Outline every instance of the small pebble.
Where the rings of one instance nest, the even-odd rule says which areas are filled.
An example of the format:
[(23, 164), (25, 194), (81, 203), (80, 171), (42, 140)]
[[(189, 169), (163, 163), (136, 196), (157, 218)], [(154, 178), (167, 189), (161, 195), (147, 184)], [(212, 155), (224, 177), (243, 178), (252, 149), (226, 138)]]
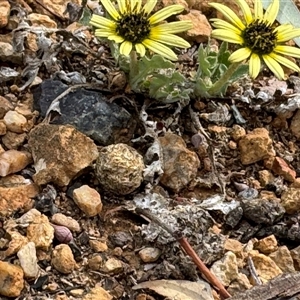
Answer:
[(61, 213), (57, 213), (53, 215), (51, 219), (52, 222), (58, 225), (64, 226), (68, 228), (73, 231), (78, 232), (82, 231), (81, 230), (79, 223), (76, 220)]
[(39, 271), (39, 267), (37, 263), (37, 259), (36, 252), (35, 244), (33, 242), (29, 242), (20, 249), (17, 254), (18, 258), (19, 258), (20, 264), (24, 272), (24, 276), (27, 278), (35, 279), (38, 275)]
[(119, 260), (114, 258), (109, 258), (105, 263), (102, 269), (101, 269), (104, 273), (117, 274), (121, 273), (123, 270), (123, 265), (122, 261)]
[(70, 247), (68, 245), (64, 244), (59, 244), (61, 245), (56, 246), (54, 250), (53, 250), (51, 263), (56, 270), (64, 274), (68, 274), (72, 272), (75, 269), (76, 265), (73, 254)]
[(108, 248), (106, 243), (96, 240), (90, 240), (90, 245), (94, 252), (103, 252), (107, 251)]
[(147, 263), (154, 262), (160, 257), (161, 253), (161, 251), (157, 248), (148, 247), (143, 249), (139, 252), (139, 255), (143, 262)]

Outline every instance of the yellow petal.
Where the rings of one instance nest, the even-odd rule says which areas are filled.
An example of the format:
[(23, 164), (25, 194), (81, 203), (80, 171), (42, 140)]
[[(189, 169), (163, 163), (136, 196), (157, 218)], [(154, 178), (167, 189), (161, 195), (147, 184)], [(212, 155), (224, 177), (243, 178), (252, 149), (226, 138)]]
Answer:
[(140, 12), (142, 3), (142, 0), (131, 0), (131, 9), (132, 11), (137, 13)]
[(280, 55), (278, 55), (275, 53), (270, 53), (269, 56), (270, 57), (274, 59), (281, 64), (287, 67), (292, 70), (296, 71), (300, 71), (300, 69), (295, 63), (288, 59)]
[(296, 28), (286, 32), (288, 31), (282, 32), (278, 32), (277, 35), (277, 42), (280, 43), (285, 42), (300, 36), (300, 28)]
[(209, 5), (213, 7), (223, 14), (229, 21), (240, 29), (242, 30), (246, 27), (245, 26), (238, 16), (229, 8), (226, 6), (222, 4), (216, 3), (210, 3)]
[(260, 57), (257, 54), (253, 53), (251, 54), (249, 61), (249, 71), (250, 75), (254, 80), (257, 77), (260, 71), (261, 65)]
[(192, 46), (187, 42), (187, 41), (182, 38), (172, 34), (161, 34), (153, 35), (155, 34), (150, 34), (150, 39), (160, 43), (166, 44), (172, 46), (183, 48), (188, 48)]
[(164, 57), (174, 61), (178, 59), (175, 53), (168, 47), (164, 45), (157, 42), (153, 41), (149, 39), (145, 39), (142, 43), (145, 47), (156, 53), (161, 55)]
[(300, 49), (295, 47), (283, 45), (279, 45), (275, 47), (273, 51), (280, 54), (294, 57), (299, 58), (300, 58)]
[(182, 5), (178, 5), (174, 4), (176, 5), (172, 5), (165, 7), (154, 14), (148, 19), (151, 25), (158, 23), (164, 20), (170, 16), (181, 12), (185, 9), (184, 8)]
[(278, 14), (280, 3), (279, 5), (279, 0), (272, 0), (271, 4), (268, 7), (264, 15), (264, 21), (268, 23), (269, 24), (273, 24)]
[(156, 26), (151, 29), (151, 34), (152, 32), (155, 34), (161, 33), (163, 34), (174, 33), (172, 34), (181, 32), (186, 31), (192, 28), (193, 26), (192, 22), (187, 20), (188, 21), (179, 21), (167, 23), (160, 24)]
[(124, 41), (120, 46), (120, 54), (122, 54), (128, 56), (130, 53), (132, 49), (132, 43), (128, 41)]
[(267, 55), (262, 55), (262, 57), (264, 61), (267, 66), (274, 74), (278, 79), (283, 80), (284, 78), (284, 72), (282, 68), (278, 62), (269, 55), (265, 54)]
[(143, 58), (144, 54), (145, 56), (146, 50), (143, 44), (139, 43), (137, 44), (135, 44), (135, 48), (138, 54), (139, 53)]
[(104, 17), (97, 15), (95, 15), (93, 14), (89, 23), (89, 24), (98, 28), (115, 28), (115, 22)]
[(119, 17), (120, 16), (118, 11), (116, 9), (112, 2), (109, 0), (101, 0), (101, 2), (104, 7), (111, 17), (115, 20), (117, 20)]
[(144, 5), (143, 10), (146, 14), (150, 14), (156, 5), (157, 4), (157, 0), (147, 0), (146, 4)]
[(119, 9), (119, 10), (121, 13), (122, 14), (123, 14), (127, 11), (126, 6), (126, 4), (127, 0), (126, 1), (124, 0), (117, 0), (118, 5)]
[(247, 24), (250, 24), (253, 20), (252, 14), (249, 6), (245, 0), (236, 0), (241, 8), (243, 12), (244, 17)]
[(263, 7), (261, 1), (262, 0), (255, 0), (254, 7), (254, 18), (257, 19), (261, 19), (259, 20), (263, 19)]
[(228, 59), (232, 62), (238, 62), (242, 61), (246, 59), (251, 55), (251, 51), (250, 49), (245, 47), (237, 50), (230, 55)]
[(211, 36), (214, 38), (229, 42), (230, 43), (243, 44), (243, 38), (239, 35), (234, 32), (228, 31), (230, 30), (219, 29), (215, 29), (214, 31), (213, 29)]
[(125, 39), (117, 35), (112, 34), (107, 37), (109, 40), (112, 40), (117, 43), (122, 43), (124, 40)]
[(105, 28), (99, 28), (101, 29), (96, 29), (95, 32), (95, 36), (104, 37), (108, 37), (116, 34), (115, 33), (115, 32), (109, 29)]
[(237, 27), (233, 25), (226, 21), (220, 19), (214, 18), (215, 19), (210, 19), (210, 21), (213, 21), (213, 26), (218, 29), (223, 29), (232, 31), (239, 35), (241, 35), (242, 31)]

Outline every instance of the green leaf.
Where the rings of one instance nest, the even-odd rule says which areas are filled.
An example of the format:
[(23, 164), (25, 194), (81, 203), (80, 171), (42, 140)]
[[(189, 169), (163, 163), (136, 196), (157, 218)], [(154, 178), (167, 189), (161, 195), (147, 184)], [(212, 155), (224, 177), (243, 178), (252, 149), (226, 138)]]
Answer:
[(202, 43), (199, 47), (198, 54), (198, 62), (199, 66), (198, 67), (197, 76), (210, 76), (211, 74), (209, 70), (210, 68), (210, 64), (208, 60), (207, 59), (207, 52), (204, 48)]
[(187, 87), (188, 83), (185, 77), (177, 71), (170, 70), (172, 74), (155, 74), (149, 81), (149, 95), (154, 98), (163, 102), (164, 103), (171, 103), (184, 100), (189, 100), (192, 89)]
[[(280, 1), (280, 5), (279, 12), (276, 19), (281, 24), (291, 24), (295, 27), (300, 28), (300, 14), (299, 10), (293, 1), (294, 0), (283, 0), (285, 1)], [(270, 0), (262, 0), (262, 4), (265, 10), (266, 9), (272, 1)], [(295, 38), (294, 40), (296, 44), (300, 47), (300, 38)]]
[(92, 14), (91, 10), (85, 7), (83, 10), (80, 20), (78, 21), (81, 25), (82, 24), (86, 26), (89, 26), (89, 24)]
[(149, 58), (145, 56), (141, 58), (138, 62), (138, 66), (139, 74), (132, 79), (130, 83), (132, 90), (136, 90), (138, 85), (146, 79), (148, 75), (152, 75), (153, 74), (159, 69), (166, 69), (170, 68), (174, 69), (175, 65), (171, 62), (159, 55), (153, 55), (149, 60)]

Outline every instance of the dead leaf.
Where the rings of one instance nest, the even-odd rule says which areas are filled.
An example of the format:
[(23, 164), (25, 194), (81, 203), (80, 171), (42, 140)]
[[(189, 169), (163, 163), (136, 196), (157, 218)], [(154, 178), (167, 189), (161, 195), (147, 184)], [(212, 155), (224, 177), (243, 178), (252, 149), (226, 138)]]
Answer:
[(153, 281), (149, 281), (138, 284), (133, 286), (133, 290), (142, 289), (150, 289), (163, 296), (171, 299), (182, 300), (213, 300), (213, 298), (209, 284), (204, 281), (193, 282), (184, 280), (157, 280)]

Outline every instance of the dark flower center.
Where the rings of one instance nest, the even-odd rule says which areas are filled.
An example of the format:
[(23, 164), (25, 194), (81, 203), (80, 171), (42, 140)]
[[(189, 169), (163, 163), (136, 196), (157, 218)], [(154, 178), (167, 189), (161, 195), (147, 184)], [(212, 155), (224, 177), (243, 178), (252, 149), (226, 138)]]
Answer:
[(277, 39), (277, 32), (274, 32), (274, 28), (270, 25), (267, 24), (260, 20), (255, 20), (250, 24), (246, 27), (242, 33), (242, 36), (244, 40), (244, 45), (250, 49), (255, 53), (259, 55), (267, 54), (271, 53), (274, 49), (276, 45)]
[(116, 22), (117, 23), (116, 32), (119, 36), (123, 37), (126, 41), (130, 41), (134, 44), (142, 42), (143, 40), (149, 36), (150, 32), (150, 24), (148, 18), (148, 14), (146, 14), (142, 11), (140, 12), (132, 12), (122, 15), (121, 16)]

